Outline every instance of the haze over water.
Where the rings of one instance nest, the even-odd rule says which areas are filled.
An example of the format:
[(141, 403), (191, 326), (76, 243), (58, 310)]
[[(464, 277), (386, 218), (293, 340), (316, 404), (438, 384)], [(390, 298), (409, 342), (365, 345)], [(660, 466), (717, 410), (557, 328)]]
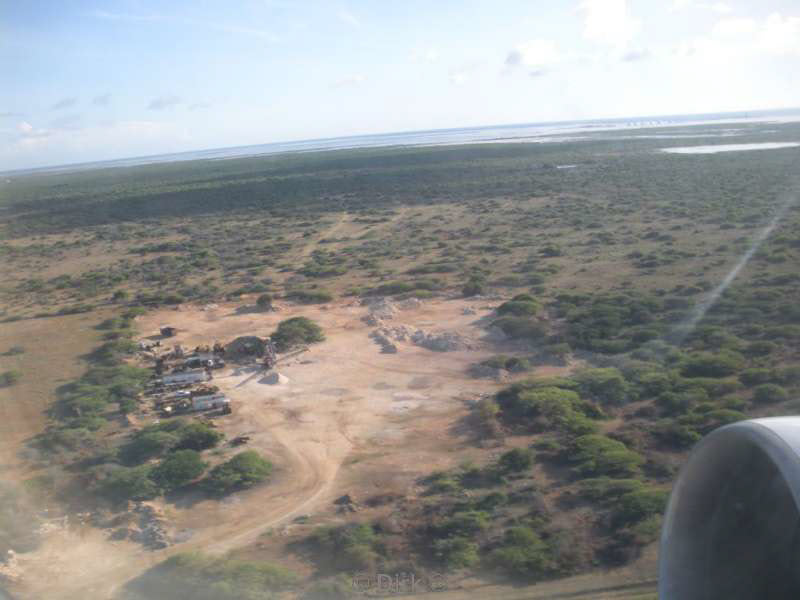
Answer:
[[(451, 145), (477, 143), (553, 143), (586, 139), (589, 133), (710, 124), (763, 122), (773, 120), (800, 120), (800, 109), (781, 110), (623, 118), (502, 125), (390, 133), (270, 143), (128, 158), (9, 171), (5, 174), (66, 172), (101, 168), (122, 167), (195, 160), (217, 160), (284, 153), (401, 146)], [(720, 133), (711, 136), (698, 134), (698, 137), (724, 137), (731, 134)], [(680, 137), (694, 137), (689, 134)]]

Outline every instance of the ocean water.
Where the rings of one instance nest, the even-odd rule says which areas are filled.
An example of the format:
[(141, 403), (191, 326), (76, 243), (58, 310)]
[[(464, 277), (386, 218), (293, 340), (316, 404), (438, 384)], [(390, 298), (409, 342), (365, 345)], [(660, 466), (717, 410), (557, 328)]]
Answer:
[[(783, 110), (624, 118), (502, 125), (389, 133), (270, 143), (255, 145), (209, 149), (185, 152), (10, 171), (6, 175), (67, 172), (101, 168), (126, 167), (158, 163), (198, 160), (216, 160), (287, 153), (398, 146), (423, 146), (483, 143), (554, 143), (587, 139), (591, 133), (710, 124), (800, 120), (800, 109)], [(736, 135), (735, 129), (718, 131), (674, 134), (674, 137), (723, 137)], [(669, 133), (651, 137), (672, 137)], [(646, 135), (629, 136), (625, 137), (650, 137)]]

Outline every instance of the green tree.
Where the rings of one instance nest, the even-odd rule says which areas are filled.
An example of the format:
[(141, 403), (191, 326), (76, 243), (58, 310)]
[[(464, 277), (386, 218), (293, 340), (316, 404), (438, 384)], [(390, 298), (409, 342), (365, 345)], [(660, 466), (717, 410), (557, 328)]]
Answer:
[(150, 473), (150, 477), (157, 485), (166, 490), (170, 491), (183, 486), (202, 475), (208, 465), (202, 459), (199, 453), (194, 450), (185, 449), (169, 453)]
[(499, 465), (503, 470), (511, 472), (518, 472), (527, 470), (532, 466), (534, 457), (532, 450), (525, 448), (515, 448), (502, 454), (498, 461)]
[(266, 479), (272, 473), (272, 464), (267, 460), (261, 457), (257, 452), (251, 450), (239, 453), (226, 462), (216, 466), (211, 470), (206, 480), (207, 487), (212, 493), (223, 494), (240, 489), (251, 487)]
[(528, 527), (513, 527), (506, 531), (505, 538), (502, 546), (491, 553), (488, 558), (488, 562), (498, 568), (518, 577), (537, 578), (546, 574), (552, 567), (553, 562), (546, 544), (535, 531)]
[(271, 336), (271, 338), (279, 352), (284, 352), (298, 345), (324, 341), (325, 337), (320, 327), (313, 321), (305, 317), (294, 317), (280, 322), (277, 329)]
[(259, 295), (256, 301), (256, 306), (261, 310), (271, 310), (272, 308), (273, 298), (271, 294), (265, 293), (260, 295)]
[(179, 438), (176, 449), (187, 449), (199, 451), (212, 448), (218, 445), (220, 441), (224, 438), (224, 434), (215, 430), (206, 423), (196, 422), (192, 422), (181, 428), (178, 433)]
[(174, 432), (158, 430), (144, 430), (136, 435), (133, 439), (121, 447), (119, 453), (120, 458), (124, 463), (133, 464), (140, 463), (155, 457), (159, 456), (176, 445), (179, 439), (178, 435)]
[(99, 492), (113, 501), (136, 500), (147, 500), (156, 497), (160, 492), (158, 486), (149, 476), (151, 468), (144, 466), (129, 468), (120, 466), (111, 471), (107, 477), (99, 483)]

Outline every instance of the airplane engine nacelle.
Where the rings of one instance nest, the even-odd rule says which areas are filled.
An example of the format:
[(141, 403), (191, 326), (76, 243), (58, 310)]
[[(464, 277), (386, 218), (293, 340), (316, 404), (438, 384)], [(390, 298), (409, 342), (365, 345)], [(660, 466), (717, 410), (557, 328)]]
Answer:
[(800, 462), (800, 417), (779, 417), (743, 421), (717, 429), (697, 444), (675, 483), (665, 516), (661, 539), (658, 588), (660, 600), (779, 600), (800, 598)]

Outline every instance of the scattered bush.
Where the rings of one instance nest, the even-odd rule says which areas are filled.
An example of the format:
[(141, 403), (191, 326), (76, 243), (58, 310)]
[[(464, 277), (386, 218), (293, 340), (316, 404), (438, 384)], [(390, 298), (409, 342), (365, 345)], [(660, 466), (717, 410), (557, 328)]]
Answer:
[(161, 600), (185, 600), (189, 598), (196, 600), (274, 600), (277, 593), (295, 586), (299, 581), (299, 577), (285, 568), (268, 563), (206, 555), (197, 552), (176, 554), (131, 582), (128, 586), (129, 590), (146, 598), (157, 598)]
[(9, 387), (14, 385), (19, 382), (22, 376), (21, 372), (17, 370), (11, 370), (0, 373), (0, 387)]
[(538, 313), (542, 306), (529, 295), (523, 294), (515, 297), (499, 306), (496, 310), (497, 314), (501, 316), (532, 316)]
[(776, 384), (759, 384), (753, 391), (753, 401), (760, 404), (769, 404), (783, 402), (789, 400), (789, 395), (785, 388)]
[(380, 557), (376, 550), (378, 540), (374, 530), (371, 526), (364, 524), (350, 524), (338, 527), (325, 527), (317, 529), (310, 538), (321, 558), (331, 561), (333, 566), (340, 570), (359, 571), (373, 570)]
[(479, 561), (478, 552), (478, 545), (473, 541), (467, 537), (456, 536), (448, 538), (433, 540), (433, 548), (434, 556), (443, 564), (448, 567), (455, 568), (463, 568), (475, 565)]

